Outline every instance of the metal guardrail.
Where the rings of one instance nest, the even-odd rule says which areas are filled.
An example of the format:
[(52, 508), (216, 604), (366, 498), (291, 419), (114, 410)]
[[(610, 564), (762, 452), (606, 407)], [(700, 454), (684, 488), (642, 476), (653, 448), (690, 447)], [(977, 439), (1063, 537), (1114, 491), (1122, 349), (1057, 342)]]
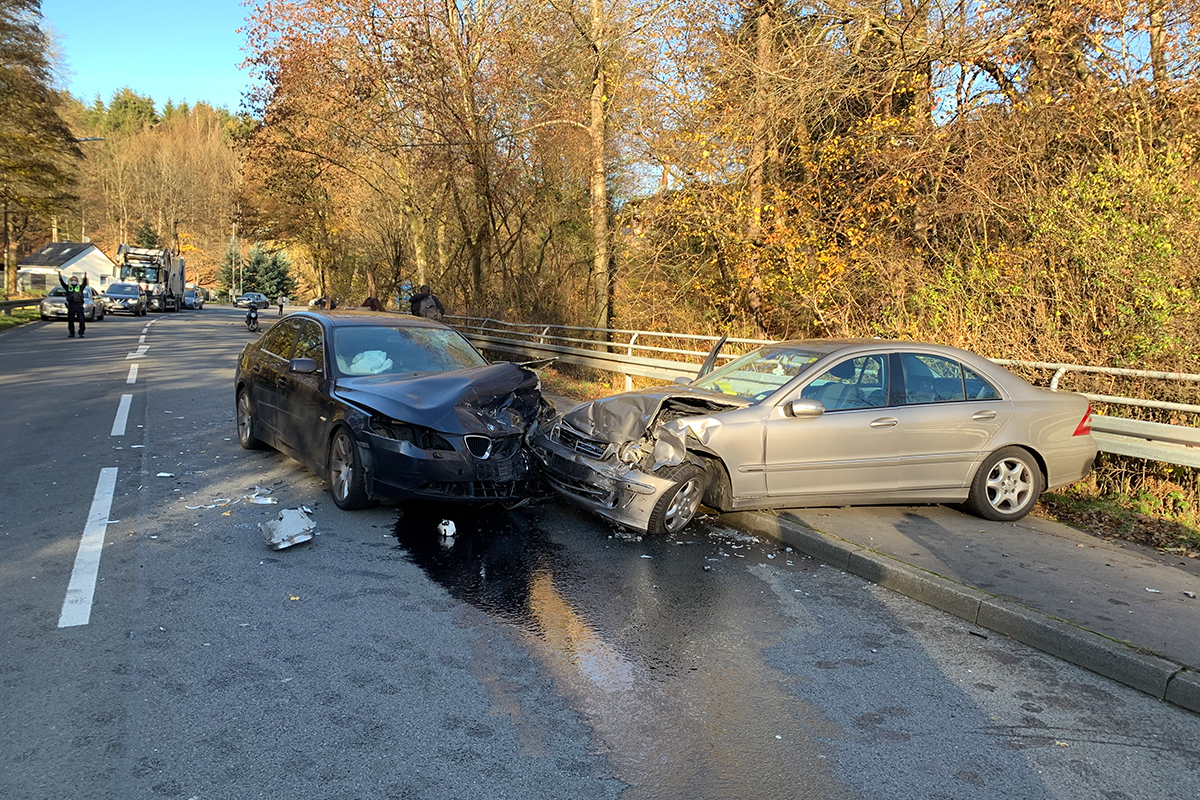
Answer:
[(0, 313), (4, 316), (12, 316), (12, 309), (31, 306), (35, 306), (41, 303), (41, 298), (26, 300), (16, 300), (0, 301)]
[[(480, 348), (529, 360), (555, 358), (562, 362), (625, 375), (627, 389), (632, 388), (632, 376), (671, 381), (679, 377), (693, 377), (707, 352), (640, 343), (638, 338), (715, 343), (719, 336), (614, 329), (608, 330), (575, 326), (510, 323), (491, 319), (448, 316), (444, 318)], [(1092, 431), (1100, 451), (1185, 466), (1200, 468), (1200, 429), (1103, 415), (1093, 415)], [(1200, 374), (1152, 371), (1004, 359), (991, 359), (997, 364), (1055, 371), (1048, 387), (1057, 391), (1060, 380), (1070, 372), (1107, 374), (1165, 380), (1200, 382)], [(1200, 413), (1200, 405), (1082, 393), (1095, 402), (1196, 413)], [(759, 346), (772, 343), (768, 340), (729, 338), (730, 343)], [(690, 357), (697, 361), (673, 360), (638, 354), (634, 351)], [(607, 342), (580, 337), (587, 333), (607, 334)], [(724, 359), (735, 358), (735, 354), (722, 354)]]

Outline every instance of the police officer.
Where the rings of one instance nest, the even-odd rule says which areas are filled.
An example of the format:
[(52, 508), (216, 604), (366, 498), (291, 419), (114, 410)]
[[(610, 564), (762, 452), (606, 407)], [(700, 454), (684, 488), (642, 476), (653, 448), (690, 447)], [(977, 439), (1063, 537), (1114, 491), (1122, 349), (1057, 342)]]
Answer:
[(68, 327), (68, 338), (75, 338), (75, 321), (78, 320), (79, 326), (79, 337), (83, 339), (86, 327), (84, 319), (84, 290), (87, 286), (87, 275), (84, 275), (82, 284), (77, 276), (71, 276), (69, 285), (59, 273), (60, 282), (66, 293), (66, 300)]

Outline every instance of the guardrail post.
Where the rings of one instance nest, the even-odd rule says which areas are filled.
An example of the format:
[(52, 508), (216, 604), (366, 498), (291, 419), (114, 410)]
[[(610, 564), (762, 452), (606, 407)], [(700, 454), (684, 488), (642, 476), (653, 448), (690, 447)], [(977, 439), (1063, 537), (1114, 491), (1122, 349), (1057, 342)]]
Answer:
[[(634, 345), (638, 336), (638, 332), (634, 332), (631, 336), (627, 350), (627, 355), (632, 356), (633, 354)], [(625, 380), (626, 391), (633, 391), (633, 385), (632, 376), (626, 373)]]
[(545, 338), (550, 328), (549, 324), (543, 328), (543, 329), (539, 339), (539, 344), (545, 344)]

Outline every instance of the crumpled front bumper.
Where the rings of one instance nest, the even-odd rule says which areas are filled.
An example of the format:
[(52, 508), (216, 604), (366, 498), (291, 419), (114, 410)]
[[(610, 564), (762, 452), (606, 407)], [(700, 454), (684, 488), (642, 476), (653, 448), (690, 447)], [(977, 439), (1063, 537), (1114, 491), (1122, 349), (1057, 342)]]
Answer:
[(673, 486), (673, 482), (624, 463), (611, 454), (602, 459), (589, 457), (551, 438), (551, 431), (539, 428), (531, 440), (533, 451), (542, 463), (544, 477), (557, 492), (567, 500), (617, 524), (642, 532), (647, 530), (650, 517), (659, 499)]
[(367, 459), (368, 491), (372, 497), (383, 500), (425, 499), (461, 503), (491, 503), (528, 498), (536, 495), (538, 472), (527, 448), (521, 447), (511, 456), (502, 460), (478, 459), (465, 450), (423, 450), (408, 441), (399, 441), (359, 429), (360, 450)]

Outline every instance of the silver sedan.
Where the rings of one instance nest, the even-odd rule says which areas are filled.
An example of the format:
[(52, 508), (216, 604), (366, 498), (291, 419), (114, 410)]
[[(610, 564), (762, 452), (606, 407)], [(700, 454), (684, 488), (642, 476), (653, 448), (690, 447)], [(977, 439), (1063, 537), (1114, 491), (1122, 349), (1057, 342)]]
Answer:
[(987, 359), (963, 350), (927, 343), (873, 340), (794, 340), (766, 346), (689, 382), (620, 394), (579, 405), (535, 432), (532, 441), (551, 483), (563, 496), (620, 525), (651, 533), (680, 531), (703, 504), (721, 511), (787, 507), (912, 503), (962, 503), (971, 512), (992, 520), (1017, 520), (1029, 513), (1043, 491), (1079, 480), (1090, 472), (1098, 449), (1090, 433), (1091, 406), (1084, 396), (1035, 387)]

